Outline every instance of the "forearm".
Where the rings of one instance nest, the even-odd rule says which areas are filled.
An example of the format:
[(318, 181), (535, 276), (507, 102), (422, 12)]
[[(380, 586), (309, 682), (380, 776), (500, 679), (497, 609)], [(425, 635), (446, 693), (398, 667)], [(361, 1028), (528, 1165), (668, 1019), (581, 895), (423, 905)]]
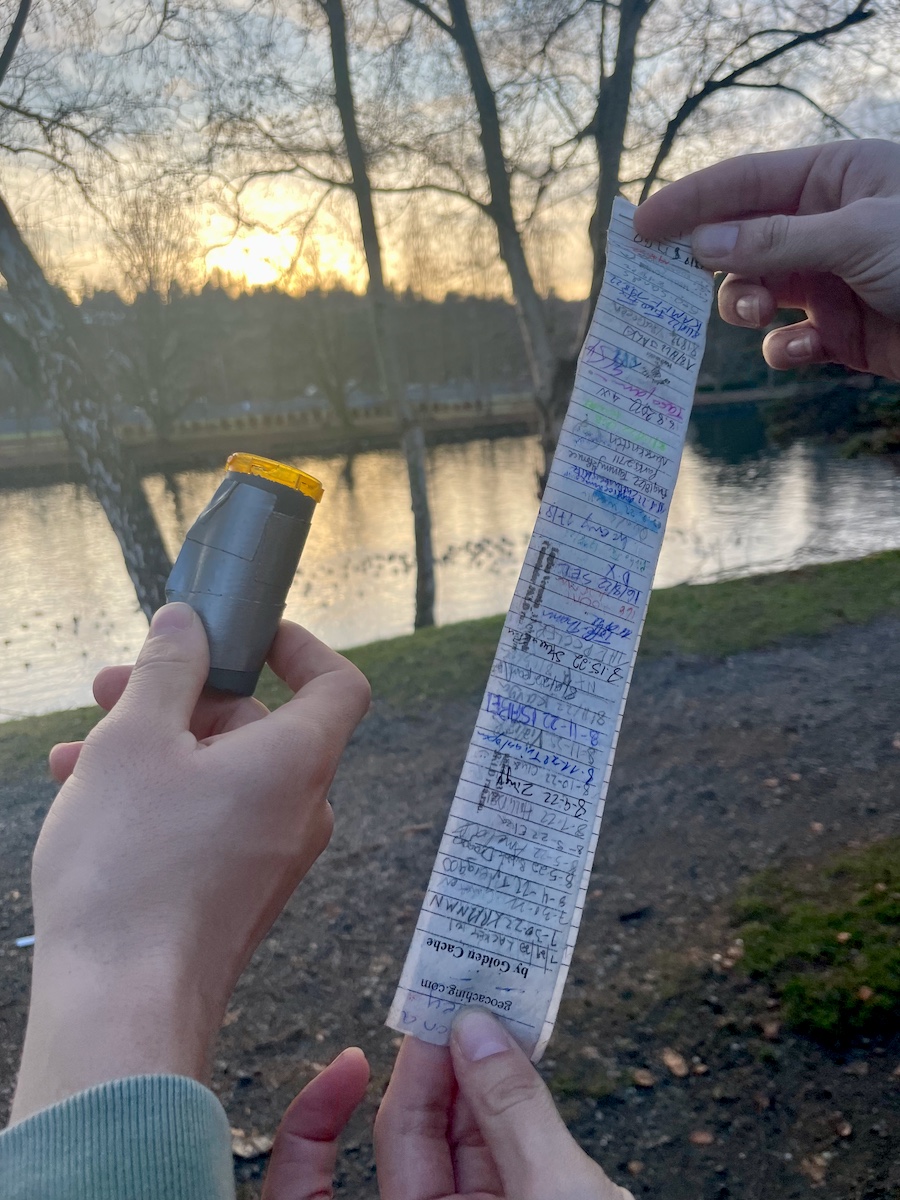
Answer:
[(222, 1015), (197, 992), (197, 981), (170, 961), (148, 955), (133, 962), (106, 964), (67, 950), (56, 950), (38, 940), (34, 965), (31, 1004), (20, 1072), (12, 1109), (12, 1123), (20, 1122), (39, 1110), (99, 1084), (131, 1076), (172, 1074), (207, 1082), (212, 1043)]

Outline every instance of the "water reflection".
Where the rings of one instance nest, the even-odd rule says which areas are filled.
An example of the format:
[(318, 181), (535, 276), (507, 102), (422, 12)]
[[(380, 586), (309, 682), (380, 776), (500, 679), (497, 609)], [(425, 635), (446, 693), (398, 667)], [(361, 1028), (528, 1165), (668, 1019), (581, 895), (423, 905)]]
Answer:
[[(900, 480), (890, 464), (879, 460), (846, 461), (799, 443), (780, 453), (754, 451), (752, 422), (733, 429), (731, 439), (700, 422), (693, 426), (674, 500), (657, 577), (658, 587), (784, 568), (808, 562), (861, 556), (879, 548), (900, 546)], [(99, 509), (81, 486), (63, 485), (0, 492), (0, 639), (0, 715), (7, 717), (87, 702), (93, 673), (106, 662), (131, 660), (145, 632), (114, 538)], [(296, 461), (322, 479), (327, 489), (288, 602), (288, 614), (339, 648), (403, 633), (412, 629), (414, 586), (413, 532), (403, 461), (395, 451), (373, 451), (356, 455), (348, 478), (344, 456)], [(440, 623), (499, 612), (509, 601), (537, 508), (534, 490), (539, 454), (532, 439), (509, 439), (438, 446), (429, 453), (429, 481), (433, 507), (438, 591), (437, 618)], [(149, 476), (145, 484), (171, 554), (176, 553), (185, 531), (218, 483), (219, 472), (190, 471)]]
[(700, 407), (693, 412), (691, 420), (691, 443), (700, 453), (728, 464), (738, 464), (766, 453), (768, 441), (766, 428), (756, 404), (739, 404), (726, 410)]

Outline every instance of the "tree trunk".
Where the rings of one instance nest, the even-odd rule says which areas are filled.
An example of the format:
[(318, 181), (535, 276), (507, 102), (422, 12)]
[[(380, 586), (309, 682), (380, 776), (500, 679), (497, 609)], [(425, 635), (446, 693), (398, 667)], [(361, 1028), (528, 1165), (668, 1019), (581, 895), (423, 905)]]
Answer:
[[(552, 343), (544, 303), (536, 290), (513, 209), (509, 175), (503, 146), (495, 93), (489, 80), (465, 0), (447, 0), (452, 22), (451, 33), (462, 55), (479, 117), (480, 137), (491, 195), (488, 213), (496, 228), (500, 252), (508, 271), (527, 354), (540, 420), (540, 439), (544, 452), (544, 462), (539, 484), (542, 492), (552, 460), (562, 419), (558, 412), (559, 398), (556, 383), (562, 365)], [(563, 402), (562, 416), (568, 401), (568, 394)]]
[(643, 20), (650, 6), (647, 0), (621, 0), (615, 62), (612, 74), (599, 82), (597, 105), (591, 127), (597, 153), (598, 167), (595, 207), (589, 226), (593, 263), (591, 292), (584, 314), (578, 341), (580, 346), (587, 334), (602, 284), (606, 261), (606, 235), (615, 198), (619, 192), (621, 163), (633, 84), (637, 40)]
[(112, 423), (110, 410), (102, 399), (103, 390), (89, 364), (90, 355), (82, 351), (87, 332), (72, 304), (51, 286), (19, 234), (9, 210), (0, 197), (0, 274), (5, 278), (10, 295), (24, 315), (28, 339), (36, 357), (41, 383), (55, 416), (93, 495), (100, 503), (119, 542), (140, 607), (148, 618), (165, 602), (164, 584), (171, 566), (157, 524), (134, 467), (123, 452)]
[(384, 392), (400, 424), (403, 450), (407, 465), (414, 523), (417, 572), (415, 628), (434, 625), (435, 584), (430, 509), (427, 490), (424, 436), (420, 425), (413, 420), (399, 374), (390, 322), (390, 299), (384, 280), (381, 251), (366, 157), (358, 127), (350, 76), (345, 16), (342, 0), (321, 0), (329, 24), (335, 87), (335, 99), (341, 121), (358, 210), (369, 279), (368, 290), (374, 345)]
[(598, 163), (595, 207), (589, 226), (593, 265), (591, 291), (583, 310), (580, 326), (572, 353), (557, 358), (550, 392), (540, 429), (540, 437), (544, 455), (544, 471), (538, 482), (543, 491), (573, 388), (578, 354), (589, 329), (602, 284), (606, 261), (606, 235), (611, 218), (613, 203), (619, 192), (621, 162), (633, 80), (636, 44), (642, 21), (649, 7), (648, 0), (622, 0), (615, 66), (612, 74), (600, 81), (597, 105), (590, 129), (595, 141)]

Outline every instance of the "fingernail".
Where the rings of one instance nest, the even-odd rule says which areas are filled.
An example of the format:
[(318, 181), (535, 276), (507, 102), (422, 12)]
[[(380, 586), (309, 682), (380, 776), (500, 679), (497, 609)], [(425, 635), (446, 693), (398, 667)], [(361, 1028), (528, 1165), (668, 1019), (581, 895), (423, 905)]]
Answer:
[(156, 612), (151, 620), (150, 633), (154, 635), (172, 633), (186, 629), (192, 622), (194, 618), (194, 612), (190, 606), (181, 602), (176, 602), (165, 605)]
[(512, 1043), (506, 1031), (500, 1022), (488, 1014), (478, 1010), (469, 1010), (460, 1014), (453, 1023), (453, 1037), (464, 1058), (471, 1062), (476, 1062), (491, 1056), (505, 1052), (512, 1048)]
[(812, 338), (808, 335), (802, 335), (792, 339), (785, 344), (785, 353), (787, 357), (799, 361), (806, 360), (812, 356)]
[(736, 300), (735, 307), (737, 314), (746, 325), (758, 326), (760, 322), (760, 310), (759, 297), (752, 295), (743, 296)]
[(696, 256), (701, 259), (717, 260), (727, 256), (734, 250), (740, 229), (739, 225), (719, 224), (698, 226), (695, 230), (692, 239), (692, 247)]

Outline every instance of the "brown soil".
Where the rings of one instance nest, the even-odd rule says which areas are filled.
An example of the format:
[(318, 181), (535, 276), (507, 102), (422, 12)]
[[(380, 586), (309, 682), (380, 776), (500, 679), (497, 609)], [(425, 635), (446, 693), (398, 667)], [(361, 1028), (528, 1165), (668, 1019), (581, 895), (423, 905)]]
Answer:
[[(682, 658), (640, 663), (631, 693), (582, 932), (554, 1039), (542, 1067), (576, 1136), (635, 1196), (658, 1195), (670, 1200), (789, 1200), (817, 1187), (844, 1200), (900, 1197), (900, 1041), (864, 1044), (838, 1055), (781, 1030), (777, 1008), (763, 988), (712, 957), (730, 946), (729, 901), (741, 879), (764, 866), (799, 858), (814, 863), (830, 850), (900, 832), (897, 733), (900, 723), (900, 621), (889, 619), (721, 662)], [(370, 1135), (372, 1113), (389, 1074), (398, 1039), (383, 1025), (474, 719), (476, 699), (403, 715), (378, 704), (352, 741), (332, 793), (338, 824), (334, 840), (260, 949), (237, 989), (221, 1039), (214, 1082), (233, 1125), (250, 1134), (272, 1132), (289, 1100), (318, 1068), (347, 1044), (360, 1044), (371, 1059), (373, 1079), (368, 1106), (353, 1122), (339, 1165), (338, 1194), (376, 1197)], [(37, 769), (0, 789), (0, 1119), (6, 1114), (25, 1017), (30, 952), (12, 948), (13, 938), (30, 930), (27, 857), (54, 790)], [(235, 1164), (243, 1196), (256, 1196), (265, 1158)], [(680, 1079), (662, 1061), (666, 1048), (682, 1054), (692, 1072)], [(633, 1072), (644, 1068), (653, 1076), (652, 1086), (637, 1086)]]

